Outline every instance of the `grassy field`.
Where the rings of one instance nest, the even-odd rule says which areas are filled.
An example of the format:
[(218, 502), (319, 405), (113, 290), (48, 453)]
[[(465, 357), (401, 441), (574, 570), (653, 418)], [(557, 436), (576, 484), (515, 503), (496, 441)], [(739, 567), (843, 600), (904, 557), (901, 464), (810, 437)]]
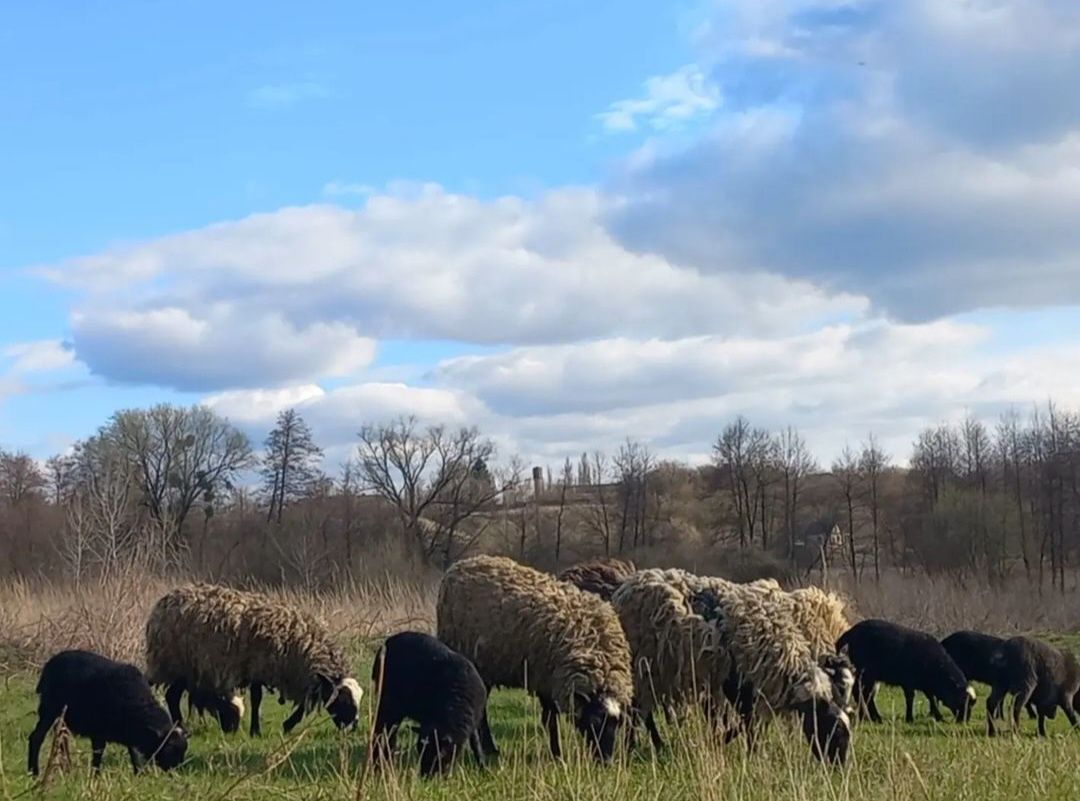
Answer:
[(781, 722), (773, 726), (757, 753), (748, 757), (740, 743), (719, 746), (703, 725), (693, 720), (677, 732), (667, 730), (671, 750), (655, 759), (647, 746), (607, 767), (594, 766), (569, 726), (563, 726), (568, 756), (558, 764), (549, 757), (534, 702), (517, 692), (501, 691), (492, 697), (491, 718), (503, 755), (498, 764), (481, 773), (467, 757), (447, 780), (419, 781), (411, 752), (402, 756), (395, 770), (364, 774), (366, 736), (373, 711), (368, 704), (359, 731), (340, 735), (324, 715), (311, 716), (290, 738), (280, 736), (280, 723), (289, 710), (270, 699), (264, 703), (266, 735), (256, 741), (243, 734), (223, 736), (210, 721), (189, 720), (192, 735), (186, 763), (167, 775), (154, 769), (134, 778), (124, 748), (110, 745), (101, 777), (89, 776), (89, 743), (76, 740), (69, 769), (55, 772), (43, 786), (25, 775), (26, 737), (34, 722), (33, 674), (21, 672), (6, 676), (0, 691), (0, 797), (61, 799), (343, 799), (567, 799), (1010, 799), (1033, 796), (1041, 800), (1080, 798), (1080, 732), (1071, 732), (1062, 716), (1051, 723), (1048, 741), (1035, 738), (1033, 721), (1024, 720), (1022, 733), (988, 740), (979, 714), (970, 725), (932, 723), (922, 700), (917, 708), (918, 721), (909, 727), (902, 722), (902, 696), (893, 690), (881, 693), (879, 706), (892, 720), (880, 726), (857, 724), (850, 763), (842, 770), (824, 768), (814, 762), (801, 736)]

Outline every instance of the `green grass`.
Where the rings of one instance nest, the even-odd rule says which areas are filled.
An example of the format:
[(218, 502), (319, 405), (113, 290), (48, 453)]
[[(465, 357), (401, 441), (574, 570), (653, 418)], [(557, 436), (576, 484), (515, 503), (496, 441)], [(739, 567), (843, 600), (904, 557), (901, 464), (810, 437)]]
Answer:
[(210, 721), (189, 720), (191, 735), (187, 762), (173, 773), (150, 770), (134, 778), (124, 748), (109, 746), (100, 778), (90, 778), (88, 742), (75, 740), (70, 772), (53, 776), (44, 788), (25, 775), (26, 737), (35, 722), (34, 675), (23, 673), (9, 676), (0, 687), (0, 798), (88, 799), (332, 799), (345, 798), (494, 801), (509, 799), (814, 799), (1010, 799), (1035, 796), (1039, 801), (1080, 798), (1080, 732), (1071, 732), (1062, 716), (1051, 722), (1048, 740), (1035, 738), (1034, 722), (1024, 719), (1022, 732), (990, 740), (985, 736), (981, 702), (972, 724), (933, 723), (920, 696), (915, 725), (904, 725), (902, 695), (890, 689), (879, 693), (879, 707), (890, 720), (883, 725), (857, 724), (851, 761), (844, 770), (826, 769), (815, 763), (800, 735), (782, 721), (775, 723), (755, 754), (748, 756), (740, 742), (722, 747), (699, 720), (692, 720), (677, 732), (665, 729), (671, 750), (654, 759), (645, 737), (639, 737), (639, 752), (608, 767), (593, 765), (568, 723), (563, 725), (567, 757), (560, 763), (550, 759), (535, 703), (519, 692), (496, 692), (489, 713), (504, 756), (489, 771), (479, 772), (467, 756), (447, 780), (419, 781), (412, 753), (403, 754), (396, 769), (363, 775), (367, 730), (373, 711), (368, 705), (359, 732), (338, 734), (325, 715), (312, 715), (289, 739), (280, 735), (280, 725), (289, 710), (270, 698), (263, 702), (265, 736), (255, 741), (244, 734), (223, 736)]

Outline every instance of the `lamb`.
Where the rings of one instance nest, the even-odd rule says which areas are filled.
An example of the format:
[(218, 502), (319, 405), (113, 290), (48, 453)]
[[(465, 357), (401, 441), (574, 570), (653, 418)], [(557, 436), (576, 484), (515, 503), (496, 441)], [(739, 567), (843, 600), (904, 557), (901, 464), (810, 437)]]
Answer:
[(88, 651), (70, 650), (58, 653), (48, 660), (42, 669), (36, 689), (39, 696), (38, 721), (29, 737), (28, 770), (33, 775), (38, 775), (40, 750), (46, 735), (58, 717), (63, 716), (66, 727), (75, 734), (90, 738), (92, 745), (92, 769), (99, 772), (107, 742), (127, 746), (133, 770), (137, 773), (146, 759), (152, 758), (163, 771), (174, 768), (183, 761), (188, 746), (184, 730), (174, 725), (169, 715), (156, 700), (143, 673), (134, 665), (118, 662)]
[(1013, 717), (1014, 728), (1019, 726), (1020, 710), (1028, 704), (1033, 705), (1037, 716), (1038, 736), (1046, 737), (1045, 720), (1055, 718), (1058, 706), (1062, 709), (1070, 723), (1075, 727), (1079, 725), (1077, 715), (1080, 710), (1080, 665), (1074, 654), (1030, 637), (1021, 636), (1008, 639), (994, 658), (992, 691), (987, 703), (987, 727), (989, 736), (995, 736), (994, 713), (1003, 703), (1005, 694), (1014, 694)]
[(373, 685), (380, 691), (373, 733), (374, 757), (377, 761), (389, 760), (400, 723), (407, 718), (416, 721), (421, 775), (426, 777), (449, 770), (459, 750), (468, 742), (481, 768), (484, 763), (479, 737), (479, 727), (486, 708), (487, 690), (474, 665), (466, 658), (430, 635), (414, 632), (402, 632), (387, 639), (376, 658), (372, 673)]
[[(973, 631), (962, 630), (953, 633), (942, 640), (942, 645), (963, 672), (969, 681), (976, 681), (993, 686), (1000, 652), (1006, 642), (1004, 638)], [(1028, 712), (1033, 719), (1037, 717), (1037, 713), (1033, 705), (1028, 704)], [(992, 712), (1000, 719), (1004, 712), (1000, 706)]]
[(174, 721), (181, 722), (180, 701), (185, 691), (194, 692), (200, 704), (207, 705), (206, 697), (215, 697), (214, 706), (221, 711), (238, 688), (251, 687), (251, 735), (260, 734), (259, 710), (264, 686), (276, 689), (282, 700), (290, 700), (297, 706), (282, 728), (288, 734), (313, 707), (322, 704), (340, 729), (356, 722), (363, 690), (348, 674), (346, 662), (324, 626), (312, 616), (262, 594), (206, 584), (191, 584), (169, 592), (154, 605), (146, 627), (146, 659), (150, 683), (167, 686), (166, 701)]
[[(609, 760), (613, 754), (617, 733), (630, 706), (632, 686), (629, 646), (613, 607), (599, 598), (504, 557), (478, 556), (455, 563), (446, 573), (440, 585), (437, 603), (438, 638), (473, 661), (489, 690), (494, 687), (522, 687), (539, 698), (553, 756), (559, 758), (558, 716), (562, 711), (572, 714), (575, 727), (587, 740), (596, 759)], [(481, 723), (481, 743), (487, 755), (497, 754), (485, 713)]]
[(906, 699), (905, 721), (911, 723), (914, 719), (914, 698), (916, 690), (924, 693), (929, 701), (931, 714), (936, 721), (943, 720), (937, 701), (941, 701), (952, 711), (957, 721), (967, 721), (976, 698), (974, 689), (968, 684), (964, 674), (939, 642), (931, 635), (879, 619), (871, 619), (859, 622), (838, 639), (836, 647), (838, 652), (846, 651), (856, 669), (856, 694), (860, 707), (875, 723), (883, 721), (875, 702), (875, 689), (878, 682), (902, 687)]
[(572, 584), (580, 589), (598, 596), (605, 600), (610, 600), (611, 596), (621, 583), (637, 570), (632, 561), (613, 558), (602, 558), (579, 563), (563, 570), (558, 576), (559, 580)]
[(724, 701), (736, 706), (752, 747), (756, 718), (777, 711), (792, 711), (802, 715), (804, 732), (816, 757), (833, 762), (844, 762), (851, 730), (845, 711), (834, 702), (831, 681), (819, 665), (807, 639), (794, 622), (792, 599), (773, 581), (739, 585), (720, 579), (699, 577), (681, 570), (643, 570), (628, 579), (611, 598), (630, 640), (634, 656), (635, 701), (656, 747), (662, 745), (651, 713), (658, 705), (700, 703), (714, 719)]

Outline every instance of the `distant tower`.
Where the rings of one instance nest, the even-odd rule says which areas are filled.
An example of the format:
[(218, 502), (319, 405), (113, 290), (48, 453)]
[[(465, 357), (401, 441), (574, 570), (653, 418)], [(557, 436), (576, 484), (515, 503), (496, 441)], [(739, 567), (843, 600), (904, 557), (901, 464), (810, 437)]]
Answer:
[(532, 469), (532, 474), (534, 493), (534, 497), (540, 498), (543, 490), (543, 469), (539, 466), (534, 466)]

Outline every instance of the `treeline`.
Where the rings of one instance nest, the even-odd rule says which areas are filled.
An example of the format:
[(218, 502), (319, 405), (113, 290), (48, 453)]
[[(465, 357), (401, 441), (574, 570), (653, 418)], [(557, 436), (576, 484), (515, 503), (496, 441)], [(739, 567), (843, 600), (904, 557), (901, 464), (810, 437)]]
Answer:
[(817, 570), (843, 573), (856, 581), (879, 580), (884, 573), (917, 571), (999, 583), (1016, 577), (1063, 590), (1080, 554), (1080, 416), (1049, 404), (1025, 417), (1010, 411), (991, 427), (973, 418), (920, 431), (904, 469), (870, 435), (826, 466), (818, 462), (797, 430), (768, 431), (740, 416), (722, 430), (713, 444), (713, 463), (699, 467), (657, 459), (646, 445), (628, 439), (615, 453), (587, 453), (553, 466), (533, 467), (512, 456), (500, 460), (493, 442), (474, 428), (427, 427), (410, 418), (361, 427), (354, 456), (329, 472), (309, 427), (296, 410), (285, 410), (258, 449), (241, 431), (206, 407), (163, 406), (119, 412), (68, 453), (39, 464), (25, 454), (0, 452), (0, 571), (19, 576), (63, 576), (79, 581), (137, 565), (161, 571), (180, 570), (204, 577), (320, 585), (410, 568), (444, 567), (467, 552), (502, 551), (552, 570), (582, 556), (613, 554), (732, 572), (740, 563), (756, 574), (804, 574)]

